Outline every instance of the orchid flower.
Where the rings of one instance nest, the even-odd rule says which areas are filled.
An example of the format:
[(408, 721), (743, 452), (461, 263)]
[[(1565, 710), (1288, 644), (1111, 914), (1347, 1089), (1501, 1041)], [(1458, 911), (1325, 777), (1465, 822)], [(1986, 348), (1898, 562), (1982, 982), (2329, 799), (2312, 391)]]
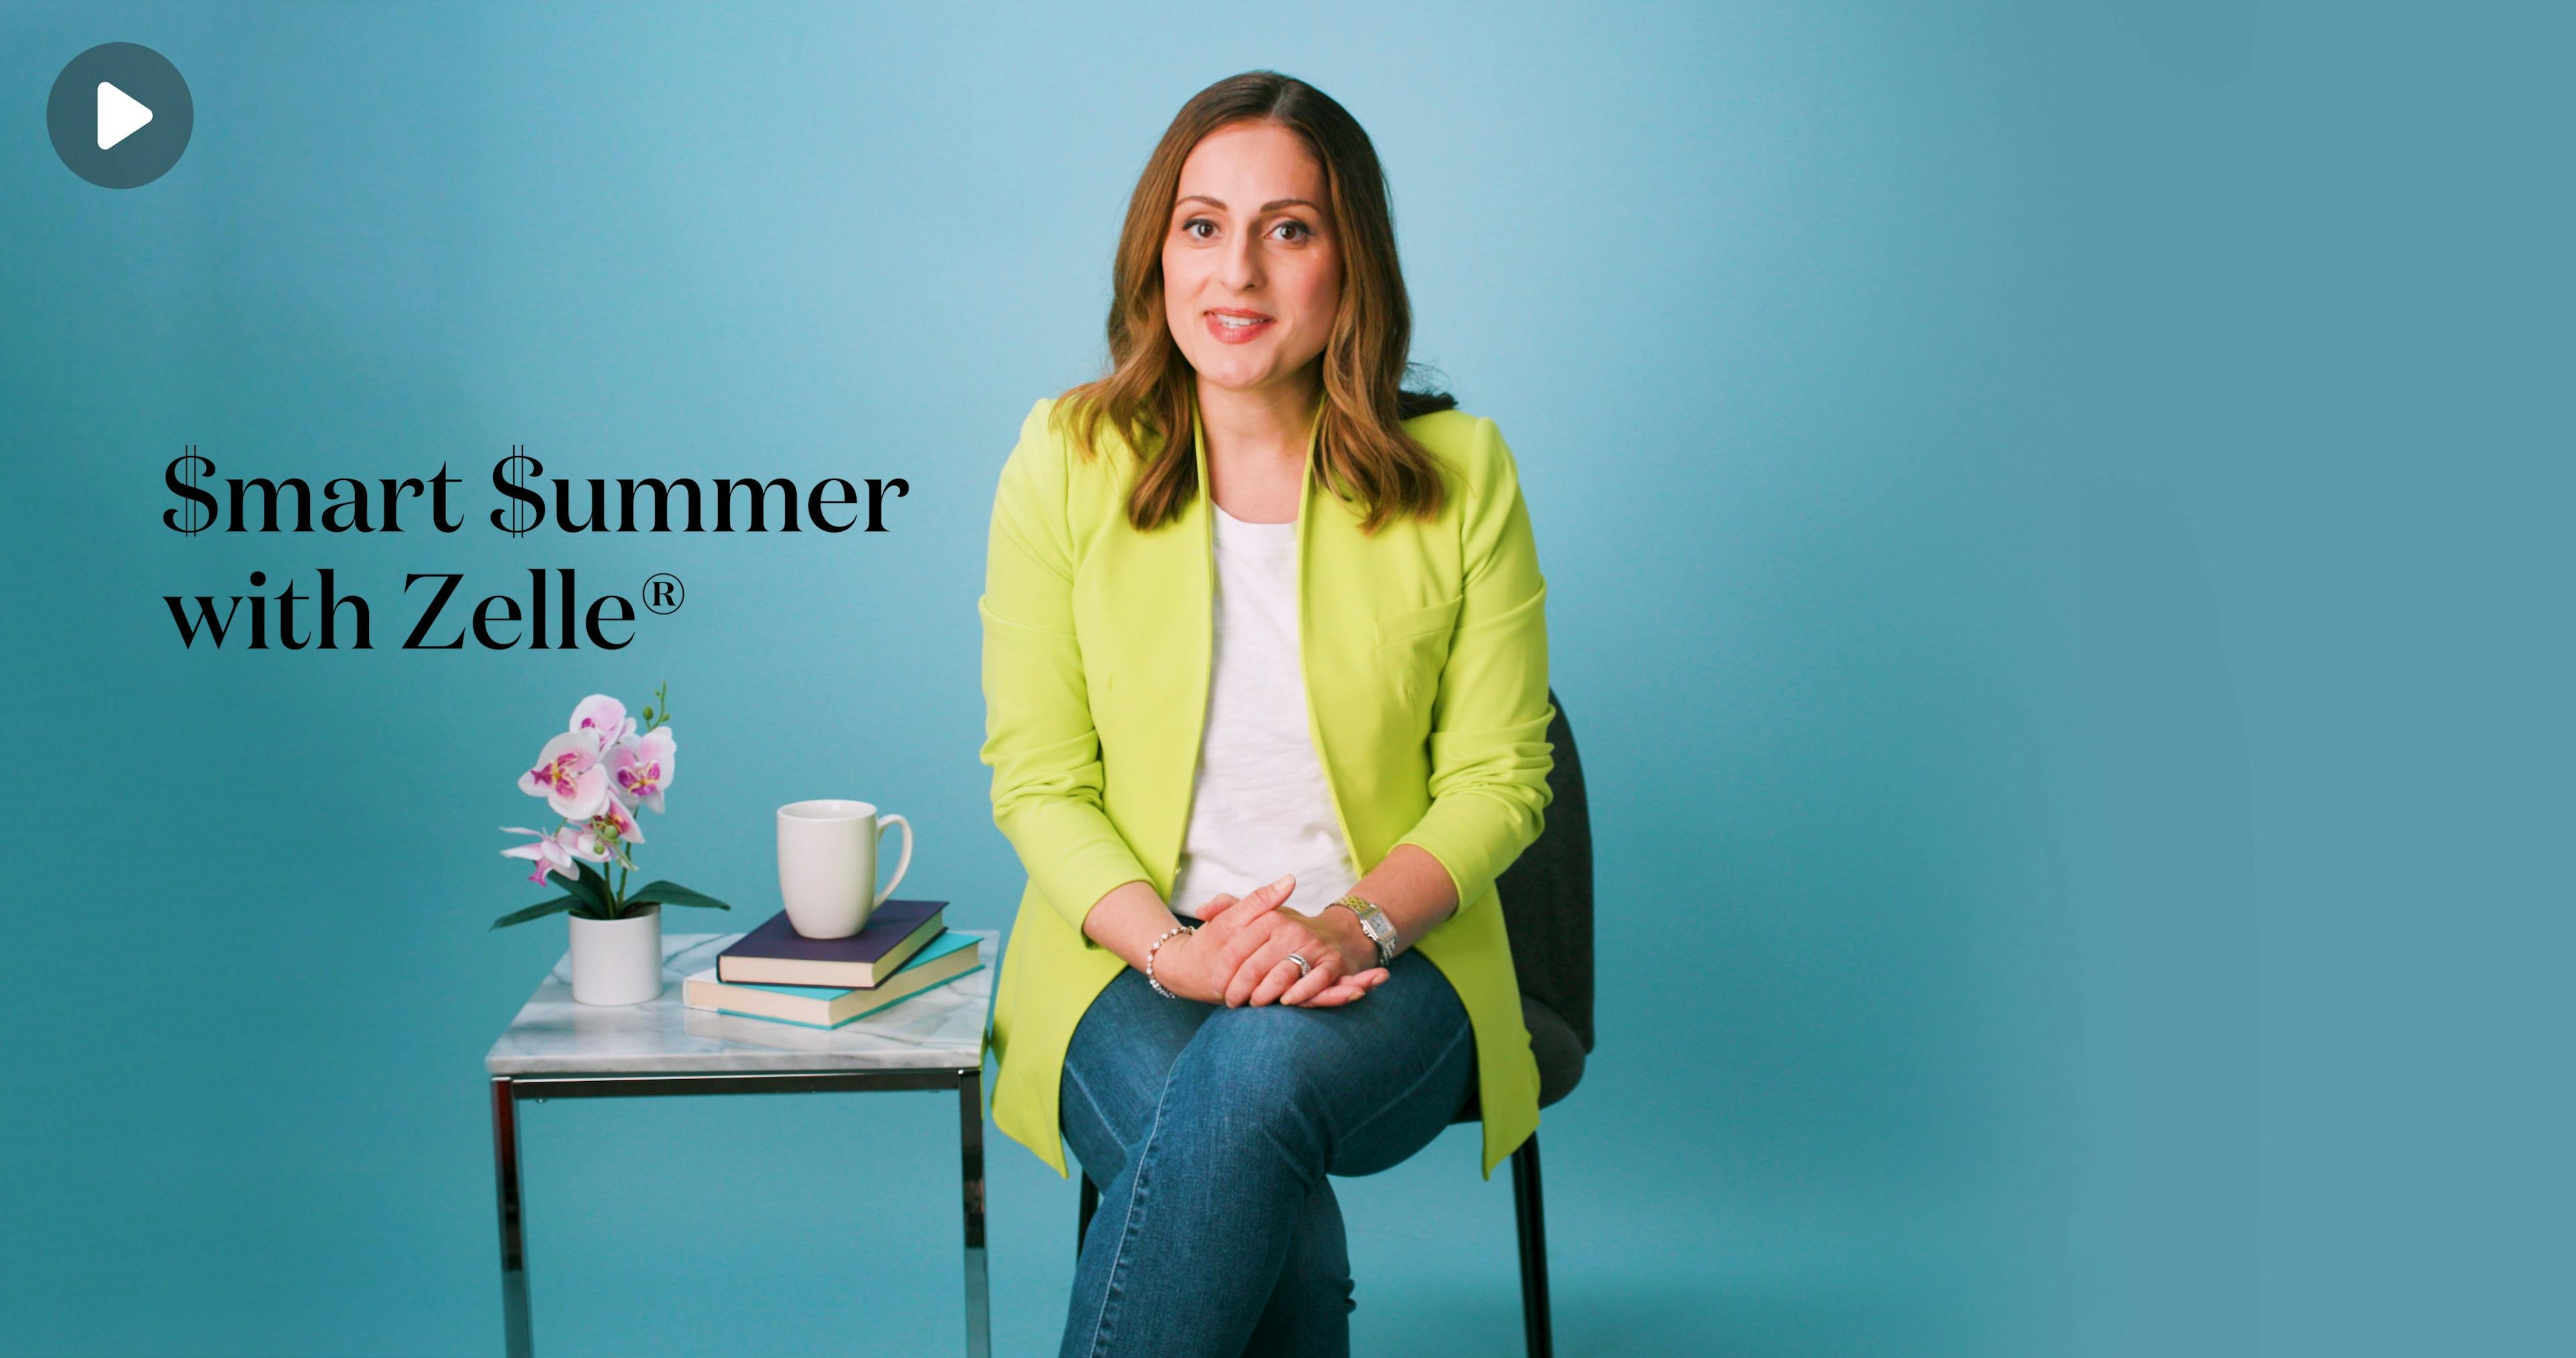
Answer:
[(574, 857), (595, 864), (605, 864), (614, 858), (610, 848), (600, 835), (594, 822), (578, 822), (566, 825), (557, 832)]
[(523, 827), (502, 827), (504, 833), (533, 835), (533, 842), (500, 851), (502, 855), (533, 860), (537, 866), (528, 879), (542, 885), (550, 873), (559, 873), (569, 880), (578, 880), (579, 870), (574, 866), (576, 855), (574, 841), (583, 833), (578, 827), (566, 826), (551, 835)]
[(627, 866), (623, 845), (642, 843), (644, 839), (639, 824), (625, 805), (610, 797), (605, 802), (600, 812), (591, 818), (587, 825), (588, 831)]
[(581, 701), (574, 709), (568, 730), (578, 733), (586, 732), (594, 738), (597, 754), (604, 756), (612, 748), (632, 735), (637, 724), (627, 716), (623, 703), (609, 695), (594, 694)]
[(610, 776), (611, 796), (629, 808), (640, 802), (660, 814), (664, 809), (663, 794), (675, 774), (675, 739), (667, 725), (661, 725), (639, 737), (627, 737), (608, 752), (604, 762)]
[(638, 807), (660, 812), (676, 770), (676, 740), (668, 723), (667, 686), (662, 686), (636, 718), (630, 718), (622, 702), (606, 694), (591, 694), (574, 707), (567, 729), (546, 742), (536, 763), (517, 780), (522, 791), (543, 798), (564, 820), (551, 834), (522, 827), (505, 827), (505, 833), (528, 836), (531, 841), (501, 851), (505, 856), (529, 860), (534, 869), (527, 879), (542, 886), (559, 874), (572, 888), (561, 896), (513, 910), (493, 922), (494, 929), (569, 911), (573, 921), (631, 919), (636, 909), (680, 905), (731, 910), (728, 903), (667, 881), (656, 881), (630, 896), (625, 882), (635, 866), (628, 846), (644, 843)]
[(518, 786), (530, 795), (545, 796), (554, 812), (571, 820), (585, 820), (597, 814), (602, 804), (611, 800), (607, 770), (599, 764), (599, 751), (590, 732), (576, 730), (553, 738), (542, 750), (536, 765), (521, 776)]

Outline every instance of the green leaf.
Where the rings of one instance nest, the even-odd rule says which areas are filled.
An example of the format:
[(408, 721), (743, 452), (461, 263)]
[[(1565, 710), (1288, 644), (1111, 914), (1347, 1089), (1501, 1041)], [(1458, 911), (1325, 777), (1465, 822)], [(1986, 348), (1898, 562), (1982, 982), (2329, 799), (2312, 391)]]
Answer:
[(627, 898), (630, 903), (658, 902), (662, 904), (731, 910), (730, 904), (668, 881), (655, 881), (630, 893)]
[(578, 878), (567, 886), (568, 891), (584, 909), (577, 912), (588, 918), (609, 918), (614, 897), (608, 881), (592, 864), (585, 860), (577, 860)]
[(490, 928), (494, 929), (519, 924), (565, 910), (577, 904), (576, 899), (569, 894), (536, 904), (500, 917)]

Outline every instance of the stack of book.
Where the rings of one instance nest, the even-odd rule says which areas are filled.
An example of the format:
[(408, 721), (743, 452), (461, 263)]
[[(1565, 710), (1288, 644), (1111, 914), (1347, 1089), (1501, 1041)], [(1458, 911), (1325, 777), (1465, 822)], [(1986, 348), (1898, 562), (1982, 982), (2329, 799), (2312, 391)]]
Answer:
[(858, 934), (839, 939), (812, 939), (798, 934), (783, 911), (718, 954), (718, 965), (687, 977), (683, 998), (688, 1007), (811, 1027), (834, 1029), (981, 968), (977, 936), (944, 927), (944, 902), (889, 899), (878, 905)]

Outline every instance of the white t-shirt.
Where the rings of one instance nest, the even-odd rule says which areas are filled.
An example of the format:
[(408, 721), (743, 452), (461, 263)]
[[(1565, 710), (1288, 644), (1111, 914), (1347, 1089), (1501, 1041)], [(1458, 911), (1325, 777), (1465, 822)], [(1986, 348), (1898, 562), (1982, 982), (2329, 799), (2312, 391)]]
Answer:
[(1234, 518), (1212, 500), (1217, 574), (1214, 607), (1214, 651), (1209, 703), (1184, 843), (1170, 904), (1182, 916), (1197, 919), (1206, 900), (1222, 892), (1240, 897), (1292, 871), (1298, 880), (1283, 907), (1314, 916), (1351, 890), (1361, 876), (1339, 826), (1309, 727), (1302, 672), (1296, 594), (1296, 523), (1254, 523)]

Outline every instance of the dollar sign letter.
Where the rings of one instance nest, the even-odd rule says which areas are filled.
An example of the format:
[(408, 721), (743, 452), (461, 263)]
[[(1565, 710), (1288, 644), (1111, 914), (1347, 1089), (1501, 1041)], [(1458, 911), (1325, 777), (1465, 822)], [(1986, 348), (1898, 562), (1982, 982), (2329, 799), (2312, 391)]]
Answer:
[(524, 445), (513, 445), (513, 453), (495, 466), (493, 481), (496, 489), (512, 502), (507, 509), (495, 509), (490, 516), (495, 527), (514, 536), (523, 536), (544, 520), (543, 498), (527, 487), (522, 478), (533, 478), (543, 473), (543, 466), (539, 461), (524, 454)]
[[(216, 470), (211, 461), (198, 456), (195, 445), (186, 445), (182, 457), (172, 460), (165, 472), (165, 485), (185, 502), (184, 506), (164, 512), (164, 525), (183, 534), (192, 536), (202, 533), (213, 521), (215, 504), (213, 496), (199, 487), (199, 478)], [(202, 508), (205, 521), (199, 522), (199, 512)]]

